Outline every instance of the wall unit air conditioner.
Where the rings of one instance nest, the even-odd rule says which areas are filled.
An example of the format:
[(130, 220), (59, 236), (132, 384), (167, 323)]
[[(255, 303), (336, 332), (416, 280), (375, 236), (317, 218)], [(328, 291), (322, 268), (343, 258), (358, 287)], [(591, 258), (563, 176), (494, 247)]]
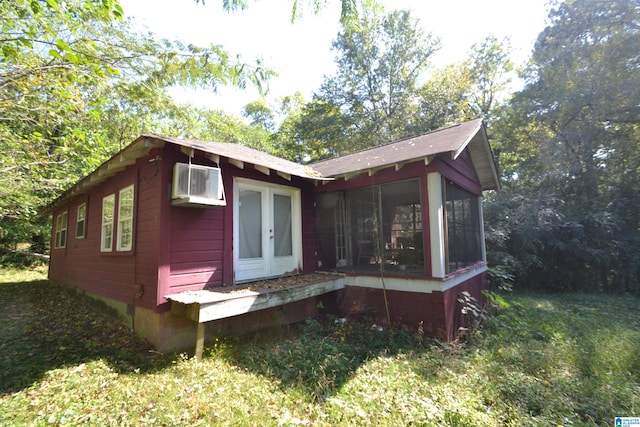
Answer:
[(172, 204), (176, 205), (202, 207), (211, 206), (222, 206), (226, 205), (221, 171), (220, 168), (189, 164), (181, 163), (176, 163), (174, 167), (174, 171), (172, 191)]

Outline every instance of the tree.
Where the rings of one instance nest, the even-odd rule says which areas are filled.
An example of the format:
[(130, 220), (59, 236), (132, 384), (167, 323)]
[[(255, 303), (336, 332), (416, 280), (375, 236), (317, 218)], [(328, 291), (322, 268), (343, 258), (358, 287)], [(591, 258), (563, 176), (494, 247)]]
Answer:
[[(357, 27), (344, 27), (333, 44), (336, 54), (337, 74), (327, 78), (303, 115), (299, 130), (304, 139), (331, 144), (326, 154), (341, 152), (340, 143), (352, 150), (379, 145), (410, 134), (411, 130), (421, 125), (414, 123), (418, 106), (417, 88), (419, 80), (429, 64), (429, 59), (438, 47), (438, 41), (432, 36), (423, 32), (417, 19), (413, 18), (409, 11), (393, 11), (383, 16), (373, 13), (368, 13)], [(325, 114), (320, 127), (316, 126), (319, 114)]]
[[(380, 6), (376, 0), (341, 0), (341, 11), (340, 22), (347, 26), (356, 25), (360, 18), (360, 16), (368, 10), (379, 10)], [(308, 0), (304, 1), (296, 0), (292, 0), (291, 21), (293, 22), (304, 14), (305, 10), (311, 10), (311, 13), (316, 14), (326, 6), (327, 0)], [(245, 10), (249, 4), (249, 0), (223, 0), (223, 9), (228, 12), (234, 12), (240, 10)], [(194, 0), (198, 3), (205, 3), (205, 0)]]
[(628, 210), (637, 207), (640, 200), (637, 177), (640, 164), (640, 104), (640, 64), (637, 53), (640, 48), (640, 5), (639, 1), (619, 2), (597, 2), (586, 0), (568, 0), (550, 12), (550, 25), (538, 36), (530, 66), (525, 72), (526, 86), (513, 100), (512, 107), (521, 126), (503, 126), (503, 130), (515, 135), (519, 145), (510, 147), (510, 175), (506, 177), (511, 191), (526, 195), (531, 227), (520, 227), (516, 210), (509, 208), (502, 212), (512, 219), (509, 226), (509, 242), (526, 240), (539, 243), (515, 254), (518, 259), (537, 259), (520, 272), (520, 278), (556, 289), (622, 291), (640, 293), (640, 261), (629, 253), (637, 253), (640, 241), (637, 215), (631, 218)]
[(474, 116), (480, 116), (485, 118), (490, 122), (494, 121), (494, 109), (498, 107), (502, 96), (506, 95), (508, 87), (511, 81), (510, 74), (513, 70), (513, 64), (510, 59), (511, 50), (508, 39), (500, 41), (494, 36), (490, 35), (480, 43), (472, 45), (470, 59), (464, 62), (464, 67), (467, 71), (470, 88), (468, 94), (469, 104)]
[(236, 63), (230, 54), (218, 46), (204, 48), (165, 40), (156, 42), (151, 35), (135, 35), (122, 20), (122, 9), (116, 0), (63, 1), (16, 0), (0, 3), (0, 93), (0, 147), (4, 155), (0, 159), (0, 234), (4, 244), (23, 241), (43, 224), (36, 216), (40, 208), (56, 194), (93, 169), (143, 130), (158, 127), (175, 115), (177, 109), (166, 93), (171, 85), (197, 86), (214, 90), (221, 85), (263, 84), (273, 73), (260, 65)]

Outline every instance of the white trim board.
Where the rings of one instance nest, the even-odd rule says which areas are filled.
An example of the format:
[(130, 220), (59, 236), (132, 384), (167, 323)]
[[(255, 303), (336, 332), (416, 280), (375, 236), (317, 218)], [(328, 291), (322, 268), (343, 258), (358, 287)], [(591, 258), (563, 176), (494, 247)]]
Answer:
[[(463, 273), (456, 275), (450, 279), (407, 279), (395, 277), (384, 277), (384, 288), (387, 290), (422, 293), (443, 292), (453, 288), (470, 279), (487, 271), (487, 265), (482, 265), (471, 269)], [(377, 276), (347, 276), (345, 279), (345, 286), (362, 287), (376, 289), (383, 289), (382, 279)]]

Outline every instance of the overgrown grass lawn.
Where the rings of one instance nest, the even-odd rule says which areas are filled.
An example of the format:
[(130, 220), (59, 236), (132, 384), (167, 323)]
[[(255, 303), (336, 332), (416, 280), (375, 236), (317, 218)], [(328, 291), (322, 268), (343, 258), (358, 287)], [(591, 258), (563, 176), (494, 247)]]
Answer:
[(0, 277), (0, 425), (229, 425), (398, 426), (403, 425), (450, 426), (525, 426), (614, 425), (614, 416), (640, 416), (640, 328), (639, 299), (627, 296), (508, 294), (511, 307), (492, 316), (482, 327), (470, 333), (465, 342), (448, 345), (424, 338), (414, 332), (373, 328), (365, 319), (341, 321), (328, 315), (286, 328), (272, 329), (248, 336), (211, 343), (202, 362), (183, 355), (160, 355), (113, 319), (105, 308), (68, 290), (48, 283), (40, 272), (2, 271)]

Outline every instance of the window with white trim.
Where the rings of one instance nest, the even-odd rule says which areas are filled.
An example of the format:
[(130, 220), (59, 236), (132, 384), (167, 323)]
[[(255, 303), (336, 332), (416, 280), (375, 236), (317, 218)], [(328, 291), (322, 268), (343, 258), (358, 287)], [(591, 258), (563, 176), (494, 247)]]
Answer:
[(68, 212), (66, 211), (57, 216), (56, 221), (56, 226), (55, 237), (54, 248), (62, 248), (66, 247), (67, 226), (68, 222)]
[(76, 226), (76, 239), (81, 239), (85, 237), (86, 219), (86, 204), (84, 203), (79, 205), (77, 209)]
[(102, 209), (102, 217), (101, 240), (101, 252), (107, 252), (112, 251), (113, 244), (113, 240), (115, 205), (115, 195), (111, 194), (103, 198)]
[(134, 186), (132, 185), (121, 190), (119, 194), (118, 207), (117, 247), (117, 251), (128, 251), (132, 250), (133, 226), (134, 204)]

